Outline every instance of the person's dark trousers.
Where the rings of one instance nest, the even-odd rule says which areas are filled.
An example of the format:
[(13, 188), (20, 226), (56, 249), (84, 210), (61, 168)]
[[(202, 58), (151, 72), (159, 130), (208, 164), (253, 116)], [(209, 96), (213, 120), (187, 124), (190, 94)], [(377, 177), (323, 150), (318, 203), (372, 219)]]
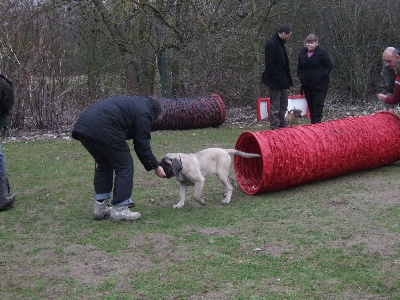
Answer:
[[(122, 145), (121, 149), (115, 149), (103, 143), (98, 142), (90, 138), (79, 136), (79, 140), (81, 143), (92, 156), (95, 160), (96, 164), (94, 179), (94, 189), (96, 194), (106, 194), (113, 191), (113, 196), (112, 205), (117, 205), (128, 200), (131, 202), (130, 198), (132, 193), (133, 187), (134, 166), (129, 147), (126, 142), (119, 144)], [(115, 174), (114, 187), (113, 184), (113, 180), (114, 170)]]
[(285, 115), (287, 111), (288, 101), (288, 89), (278, 90), (273, 89), (269, 88), (270, 94), (270, 128), (273, 129), (283, 128), (287, 126), (285, 119)]
[(3, 155), (2, 144), (2, 132), (4, 127), (9, 121), (10, 115), (6, 114), (2, 114), (0, 113), (0, 153), (0, 171), (5, 177), (6, 175), (5, 160)]
[(322, 120), (324, 104), (327, 93), (327, 89), (315, 89), (307, 87), (304, 87), (304, 92), (308, 106), (309, 112), (310, 112), (311, 124), (321, 123)]

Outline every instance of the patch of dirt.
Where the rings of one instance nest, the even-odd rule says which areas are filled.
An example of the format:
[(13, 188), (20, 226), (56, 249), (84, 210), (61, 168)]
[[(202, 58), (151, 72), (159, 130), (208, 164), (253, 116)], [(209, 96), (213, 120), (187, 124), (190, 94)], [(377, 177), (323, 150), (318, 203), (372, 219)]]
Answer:
[(232, 283), (227, 283), (225, 288), (223, 290), (215, 291), (211, 291), (205, 290), (200, 293), (196, 294), (198, 295), (193, 295), (187, 298), (187, 300), (199, 300), (204, 299), (211, 300), (232, 299), (234, 295), (235, 297), (236, 291), (234, 288)]
[(283, 255), (284, 254), (293, 253), (293, 246), (287, 241), (282, 241), (278, 244), (264, 244), (256, 246), (257, 245), (252, 244), (242, 243), (242, 248), (244, 252), (245, 253), (249, 255), (254, 255), (255, 253), (259, 253), (272, 256), (273, 257), (279, 257)]
[[(112, 260), (109, 255), (107, 255), (93, 246), (89, 245), (76, 245), (72, 244), (63, 251), (67, 262), (68, 270), (68, 276), (75, 281), (85, 285), (96, 286), (102, 285), (104, 276), (111, 273), (116, 274), (125, 274), (130, 271), (125, 268), (127, 267), (120, 264), (124, 262)], [(146, 260), (139, 263), (132, 262), (129, 266), (143, 268), (146, 264)]]
[(182, 261), (191, 258), (189, 249), (184, 249), (184, 247), (174, 244), (174, 237), (164, 234), (150, 234), (145, 236), (135, 236), (129, 241), (127, 251), (124, 252), (124, 258), (111, 256), (91, 245), (72, 245), (65, 249), (64, 252), (68, 267), (68, 276), (79, 283), (93, 286), (97, 286), (104, 283), (104, 276), (111, 274), (122, 278), (135, 271), (149, 269), (155, 265), (162, 267), (177, 261)]
[(201, 233), (207, 236), (231, 236), (235, 234), (230, 231), (230, 230), (218, 228), (198, 228), (197, 230)]
[[(371, 221), (367, 216), (371, 215), (371, 210), (375, 211), (375, 215), (379, 217), (384, 217), (390, 207), (394, 208), (399, 205), (398, 194), (398, 189), (394, 189), (382, 191), (382, 195), (376, 195), (370, 196), (368, 190), (364, 195), (351, 196), (347, 197), (345, 201), (338, 200), (328, 201), (326, 206), (331, 206), (334, 212), (337, 216), (336, 224), (331, 224), (323, 229), (327, 234), (331, 234), (331, 231), (341, 232), (334, 241), (327, 242), (327, 245), (333, 248), (338, 248), (343, 249), (348, 253), (355, 251), (364, 253), (370, 255), (386, 258), (397, 254), (400, 241), (400, 236), (388, 231), (386, 228), (375, 226), (371, 229)], [(370, 181), (373, 189), (375, 180), (364, 179), (367, 185)], [(331, 203), (336, 203), (333, 207)]]

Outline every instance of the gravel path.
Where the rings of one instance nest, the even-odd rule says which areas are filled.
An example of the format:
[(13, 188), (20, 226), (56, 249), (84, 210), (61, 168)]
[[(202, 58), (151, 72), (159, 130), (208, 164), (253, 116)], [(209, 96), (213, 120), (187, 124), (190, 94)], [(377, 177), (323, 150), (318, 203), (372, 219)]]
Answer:
[[(350, 101), (338, 100), (338, 97), (328, 97), (325, 104), (323, 121), (354, 116), (368, 115), (384, 109), (383, 106), (378, 100), (370, 98), (370, 101), (355, 104)], [(232, 108), (227, 110), (227, 116), (225, 122), (221, 127), (246, 127), (250, 126), (255, 127), (255, 130), (261, 130), (266, 128), (267, 122), (265, 121), (257, 122), (257, 113), (255, 108), (248, 106), (249, 107)], [(11, 137), (4, 138), (3, 143), (19, 141), (28, 141), (59, 139), (71, 139), (69, 130), (64, 132), (50, 131), (43, 131), (27, 132), (14, 130)]]
[[(323, 120), (324, 121), (355, 116), (369, 115), (384, 109), (383, 105), (377, 100), (373, 99), (360, 103), (355, 104), (350, 101), (345, 101), (332, 98), (327, 98), (325, 104)], [(266, 121), (257, 122), (257, 113), (255, 108), (249, 107), (232, 108), (227, 111), (227, 117), (225, 123), (221, 126), (230, 126), (239, 127), (248, 126), (265, 127)]]

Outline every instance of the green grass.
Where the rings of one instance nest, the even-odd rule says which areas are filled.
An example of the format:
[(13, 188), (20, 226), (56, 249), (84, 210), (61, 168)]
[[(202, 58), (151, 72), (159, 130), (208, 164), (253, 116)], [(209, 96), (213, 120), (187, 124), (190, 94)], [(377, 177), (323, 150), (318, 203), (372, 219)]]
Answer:
[[(96, 221), (92, 220), (94, 162), (79, 143), (73, 140), (7, 143), (3, 145), (10, 182), (17, 199), (13, 208), (0, 214), (0, 299), (284, 299), (400, 299), (400, 204), (399, 180), (400, 162), (388, 166), (300, 186), (272, 193), (255, 196), (244, 194), (236, 183), (231, 205), (221, 206), (223, 187), (214, 177), (206, 181), (204, 193), (207, 205), (202, 207), (193, 200), (191, 187), (185, 207), (179, 211), (171, 208), (179, 199), (179, 186), (176, 180), (164, 180), (145, 170), (134, 154), (135, 174), (133, 199), (143, 218), (136, 222)], [(238, 137), (245, 129), (222, 128), (184, 131), (153, 132), (152, 146), (158, 159), (168, 152), (193, 152), (209, 147), (233, 148)]]

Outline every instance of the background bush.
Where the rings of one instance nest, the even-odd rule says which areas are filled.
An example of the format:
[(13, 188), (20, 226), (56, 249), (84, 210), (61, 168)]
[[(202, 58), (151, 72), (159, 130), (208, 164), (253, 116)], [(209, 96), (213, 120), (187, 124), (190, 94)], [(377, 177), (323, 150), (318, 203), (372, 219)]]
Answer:
[(13, 114), (13, 127), (24, 129), (69, 129), (82, 109), (97, 99), (115, 94), (158, 95), (169, 97), (188, 97), (218, 93), (229, 107), (254, 105), (256, 98), (266, 95), (266, 88), (259, 82), (264, 66), (264, 46), (266, 38), (274, 34), (279, 26), (287, 23), (293, 26), (294, 36), (287, 45), (292, 66), (292, 74), (296, 82), (291, 93), (298, 93), (299, 89), (295, 73), (298, 52), (303, 46), (303, 39), (310, 32), (316, 33), (320, 38), (320, 43), (331, 54), (334, 65), (332, 80), (334, 90), (348, 95), (354, 102), (366, 100), (371, 93), (375, 93), (380, 79), (381, 55), (384, 48), (400, 41), (400, 35), (395, 26), (399, 20), (396, 0), (336, 1), (323, 0), (263, 1), (220, 0), (216, 1), (160, 0), (137, 1), (129, 0), (101, 1), (97, 0), (68, 1), (58, 0), (24, 1), (4, 0), (0, 4), (2, 30), (0, 34), (0, 72), (8, 77), (15, 83), (17, 100)]

